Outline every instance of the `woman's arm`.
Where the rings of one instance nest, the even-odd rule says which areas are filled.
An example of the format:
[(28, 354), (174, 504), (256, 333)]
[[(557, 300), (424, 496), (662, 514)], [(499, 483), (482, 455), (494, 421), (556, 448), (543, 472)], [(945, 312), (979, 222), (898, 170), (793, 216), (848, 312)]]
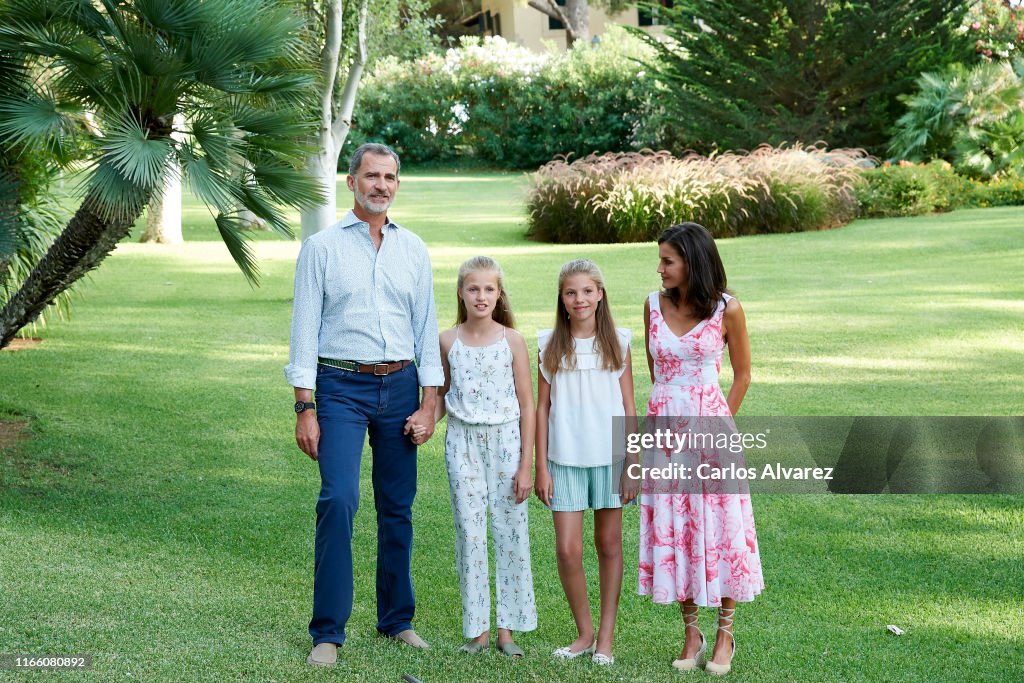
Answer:
[(434, 419), (435, 425), (446, 413), (445, 396), (450, 387), (451, 381), (450, 368), (448, 360), (448, 355), (455, 338), (456, 331), (454, 327), (440, 333), (439, 340), (441, 361), (444, 373), (444, 385), (438, 389), (434, 415)]
[(650, 352), (650, 301), (648, 297), (644, 304), (645, 345), (645, 350), (649, 373), (652, 383), (654, 382), (653, 359)]
[(520, 432), (522, 448), (520, 463), (513, 482), (514, 492), (517, 505), (527, 499), (533, 487), (532, 472), (532, 457), (534, 445), (536, 417), (533, 396), (533, 389), (530, 374), (530, 365), (527, 346), (522, 335), (514, 330), (507, 330), (507, 336), (513, 357), (512, 366), (515, 387), (520, 409)]
[[(635, 398), (633, 383), (631, 356), (631, 352), (627, 347), (626, 366), (619, 378), (619, 384), (622, 396), (625, 419), (624, 429), (625, 435), (636, 433), (638, 429), (636, 417)], [(628, 465), (638, 461), (636, 456), (627, 456), (624, 470), (619, 482), (621, 502), (624, 506), (635, 499), (639, 492), (641, 482), (628, 476)]]
[(728, 346), (730, 362), (733, 370), (734, 379), (726, 398), (731, 414), (736, 415), (745, 396), (751, 380), (751, 363), (750, 344), (746, 326), (745, 315), (738, 300), (733, 299), (728, 302), (725, 309), (722, 332)]
[(548, 429), (548, 419), (550, 411), (550, 398), (551, 386), (544, 377), (540, 367), (543, 358), (538, 357), (538, 395), (535, 432), (536, 468), (534, 488), (537, 496), (545, 505), (549, 506), (553, 492), (552, 482), (547, 463)]

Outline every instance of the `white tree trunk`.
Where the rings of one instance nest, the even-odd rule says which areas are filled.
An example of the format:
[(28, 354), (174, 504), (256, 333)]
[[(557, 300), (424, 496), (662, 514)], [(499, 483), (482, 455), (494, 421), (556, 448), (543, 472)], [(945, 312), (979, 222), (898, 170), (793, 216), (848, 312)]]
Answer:
[(567, 28), (571, 28), (571, 30), (567, 30), (567, 45), (570, 46), (576, 41), (589, 42), (590, 38), (589, 19), (589, 9), (588, 0), (567, 0), (566, 5), (566, 12), (570, 22)]
[(527, 5), (551, 18), (562, 22), (565, 30), (567, 47), (571, 47), (577, 40), (590, 41), (589, 18), (589, 9), (588, 0), (566, 0), (565, 6), (559, 6), (555, 0), (528, 0)]
[[(173, 155), (165, 174), (163, 194), (154, 194), (147, 209), (146, 228), (139, 242), (153, 242), (161, 244), (180, 244), (184, 242), (182, 232), (182, 178), (181, 169)], [(172, 138), (180, 142), (184, 139), (184, 117), (179, 114), (174, 117)]]
[(337, 205), (336, 188), (336, 172), (339, 153), (331, 147), (307, 158), (307, 170), (322, 186), (324, 193), (324, 202), (314, 208), (302, 211), (300, 216), (301, 236), (303, 240), (336, 222)]
[(147, 209), (146, 227), (139, 242), (153, 242), (161, 244), (183, 244), (182, 225), (182, 192), (181, 171), (176, 161), (172, 160), (166, 172), (163, 194), (155, 194)]
[(336, 102), (336, 84), (339, 74), (339, 62), (341, 53), (343, 8), (341, 0), (329, 0), (324, 7), (325, 39), (320, 58), (320, 129), (318, 137), (318, 152), (307, 159), (307, 170), (321, 182), (325, 199), (319, 206), (303, 211), (300, 219), (302, 240), (336, 222), (337, 205), (336, 176), (339, 157), (350, 127), (359, 83), (366, 61), (366, 26), (368, 14), (368, 0), (360, 0), (357, 37), (358, 41), (355, 58), (349, 66), (342, 91)]

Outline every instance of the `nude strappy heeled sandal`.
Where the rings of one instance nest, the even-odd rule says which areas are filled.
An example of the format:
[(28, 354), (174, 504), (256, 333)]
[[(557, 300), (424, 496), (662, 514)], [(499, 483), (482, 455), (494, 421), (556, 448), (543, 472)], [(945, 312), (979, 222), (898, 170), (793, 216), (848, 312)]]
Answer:
[(675, 659), (672, 663), (672, 667), (677, 670), (685, 672), (693, 671), (701, 668), (705, 657), (707, 643), (703, 633), (698, 628), (699, 614), (697, 606), (693, 605), (693, 611), (689, 612), (685, 609), (690, 605), (682, 605), (681, 608), (684, 624), (684, 634), (686, 629), (692, 628), (697, 630), (701, 638), (701, 645), (694, 657), (686, 659)]
[(717, 675), (726, 675), (731, 669), (731, 661), (735, 654), (736, 646), (732, 630), (735, 608), (724, 608), (720, 607), (718, 611), (719, 623), (717, 630), (728, 634), (731, 638), (732, 649), (729, 662), (721, 665), (709, 660), (705, 666), (705, 670), (709, 673)]

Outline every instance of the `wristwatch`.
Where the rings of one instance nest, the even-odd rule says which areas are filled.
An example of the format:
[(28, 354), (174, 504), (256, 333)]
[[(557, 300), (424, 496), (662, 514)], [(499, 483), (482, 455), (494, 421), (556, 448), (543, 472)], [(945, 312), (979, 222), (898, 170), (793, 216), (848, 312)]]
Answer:
[(297, 415), (309, 409), (315, 409), (315, 403), (311, 402), (296, 401), (294, 405), (294, 410)]

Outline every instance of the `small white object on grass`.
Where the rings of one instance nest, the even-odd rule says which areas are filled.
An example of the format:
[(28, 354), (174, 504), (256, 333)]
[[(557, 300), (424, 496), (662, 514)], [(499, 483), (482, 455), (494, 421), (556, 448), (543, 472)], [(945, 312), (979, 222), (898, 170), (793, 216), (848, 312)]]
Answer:
[(887, 625), (887, 630), (897, 636), (905, 635), (905, 630), (901, 629), (901, 628), (895, 625)]

